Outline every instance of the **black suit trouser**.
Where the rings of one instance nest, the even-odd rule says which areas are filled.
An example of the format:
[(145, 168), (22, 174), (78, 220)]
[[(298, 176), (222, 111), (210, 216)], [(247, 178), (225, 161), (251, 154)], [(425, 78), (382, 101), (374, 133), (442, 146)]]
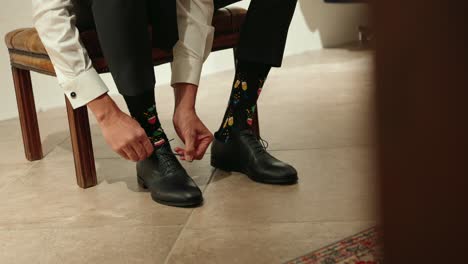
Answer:
[[(96, 28), (100, 44), (119, 92), (124, 95), (137, 95), (154, 88), (155, 80), (151, 52), (152, 47), (170, 48), (178, 38), (174, 35), (177, 25), (175, 18), (175, 10), (168, 0), (74, 0), (74, 10), (77, 16), (77, 27), (81, 30)], [(237, 59), (241, 60), (261, 63), (277, 67), (281, 67), (289, 27), (297, 4), (297, 0), (251, 0), (246, 19), (241, 31), (241, 36), (237, 51)], [(157, 27), (159, 40), (151, 40), (148, 34), (148, 23), (162, 24), (161, 17), (168, 23), (163, 27)], [(215, 0), (216, 9), (239, 0)]]
[(237, 50), (237, 59), (265, 64), (277, 67), (281, 66), (285, 48), (289, 27), (297, 4), (297, 0), (251, 0), (246, 19), (242, 27), (240, 41)]

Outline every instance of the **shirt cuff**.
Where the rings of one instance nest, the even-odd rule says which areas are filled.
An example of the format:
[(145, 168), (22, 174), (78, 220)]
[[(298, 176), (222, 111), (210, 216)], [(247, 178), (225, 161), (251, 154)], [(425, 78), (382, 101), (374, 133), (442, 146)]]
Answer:
[(61, 84), (65, 94), (69, 100), (73, 109), (75, 109), (85, 105), (91, 101), (95, 99), (101, 95), (109, 91), (106, 85), (101, 78), (94, 68), (92, 68), (82, 73), (73, 79)]
[(201, 73), (202, 69), (203, 61), (195, 58), (185, 57), (175, 58), (171, 64), (172, 72), (171, 85), (178, 83), (186, 83), (193, 84), (198, 86), (199, 85)]

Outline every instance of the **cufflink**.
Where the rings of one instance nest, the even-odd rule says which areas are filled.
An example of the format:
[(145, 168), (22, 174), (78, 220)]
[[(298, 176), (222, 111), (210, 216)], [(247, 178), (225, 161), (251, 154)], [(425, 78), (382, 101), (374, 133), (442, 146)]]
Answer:
[(71, 94), (70, 94), (72, 98), (75, 98), (76, 97), (76, 93), (75, 92), (71, 92)]

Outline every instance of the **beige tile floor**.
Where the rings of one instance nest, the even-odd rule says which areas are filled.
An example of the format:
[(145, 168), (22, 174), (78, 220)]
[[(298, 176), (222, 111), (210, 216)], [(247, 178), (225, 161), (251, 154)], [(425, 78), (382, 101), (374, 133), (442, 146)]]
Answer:
[[(209, 155), (202, 161), (184, 165), (204, 191), (206, 202), (202, 208), (184, 209), (168, 207), (154, 203), (147, 192), (140, 190), (135, 181), (134, 164), (120, 159), (108, 149), (93, 119), (92, 126), (99, 185), (83, 191), (75, 185), (74, 169), (65, 111), (59, 108), (38, 114), (46, 157), (40, 161), (30, 163), (24, 159), (18, 120), (0, 121), (0, 263), (281, 263), (367, 228), (375, 224), (375, 180), (372, 129), (372, 54), (367, 51), (332, 49), (311, 52), (286, 58), (283, 69), (273, 69), (259, 103), (262, 136), (270, 142), (270, 149), (274, 155), (294, 165), (299, 170), (300, 184), (293, 186), (274, 186), (255, 184), (239, 173), (230, 173), (212, 169), (209, 164)], [(198, 99), (199, 113), (210, 129), (215, 130), (224, 112), (233, 72), (225, 72), (204, 78)], [(169, 86), (160, 86), (157, 91), (158, 101), (167, 103), (158, 105), (161, 119), (171, 137), (176, 137), (171, 125), (172, 92)], [(181, 144), (177, 139), (172, 146)], [(117, 97), (119, 104), (123, 105), (123, 101)]]

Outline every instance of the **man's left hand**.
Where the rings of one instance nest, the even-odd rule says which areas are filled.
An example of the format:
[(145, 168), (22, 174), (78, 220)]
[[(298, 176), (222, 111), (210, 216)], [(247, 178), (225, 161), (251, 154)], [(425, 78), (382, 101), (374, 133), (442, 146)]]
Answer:
[(183, 110), (179, 110), (174, 113), (173, 122), (176, 131), (178, 135), (185, 144), (185, 148), (175, 148), (175, 152), (181, 155), (181, 159), (185, 160), (190, 162), (194, 160), (201, 160), (203, 157), (208, 147), (213, 140), (213, 135), (202, 122), (197, 115), (195, 111)]

